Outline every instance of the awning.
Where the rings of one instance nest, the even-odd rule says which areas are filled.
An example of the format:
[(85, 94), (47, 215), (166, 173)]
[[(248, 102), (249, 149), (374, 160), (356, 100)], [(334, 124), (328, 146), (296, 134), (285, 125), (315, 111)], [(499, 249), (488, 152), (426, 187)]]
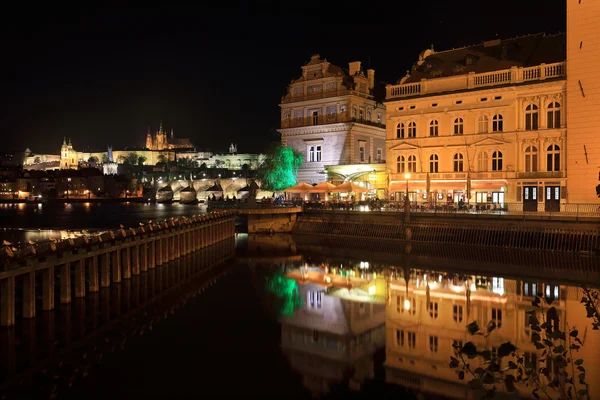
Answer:
[[(467, 180), (446, 181), (438, 181), (432, 180), (430, 186), (430, 192), (455, 191), (462, 191), (466, 190)], [(471, 180), (471, 190), (474, 191), (481, 190), (500, 191), (501, 187), (508, 183), (504, 180)], [(426, 188), (426, 180), (420, 180), (418, 181), (409, 181), (409, 192), (425, 192)], [(393, 182), (390, 186), (390, 193), (402, 192), (406, 192), (406, 182)]]

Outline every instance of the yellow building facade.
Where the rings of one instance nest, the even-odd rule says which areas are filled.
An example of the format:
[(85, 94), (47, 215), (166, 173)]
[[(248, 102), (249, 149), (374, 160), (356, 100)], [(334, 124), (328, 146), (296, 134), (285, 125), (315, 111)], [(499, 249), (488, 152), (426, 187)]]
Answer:
[(386, 136), (387, 168), (390, 177), (389, 190), (391, 200), (401, 200), (406, 190), (408, 173), (408, 190), (411, 201), (459, 202), (504, 205), (512, 202), (528, 211), (558, 211), (567, 200), (565, 155), (567, 135), (565, 112), (566, 82), (565, 53), (565, 34), (547, 35), (539, 34), (504, 40), (494, 40), (473, 46), (439, 52), (429, 49), (421, 53), (412, 70), (396, 85), (386, 86)]
[(600, 5), (597, 0), (591, 1), (567, 0), (567, 105), (566, 109), (569, 127), (567, 157), (567, 168), (569, 176), (567, 185), (568, 193), (567, 197), (569, 202), (580, 203), (600, 203), (600, 192), (595, 191), (600, 182), (600, 81), (595, 67), (600, 59)]

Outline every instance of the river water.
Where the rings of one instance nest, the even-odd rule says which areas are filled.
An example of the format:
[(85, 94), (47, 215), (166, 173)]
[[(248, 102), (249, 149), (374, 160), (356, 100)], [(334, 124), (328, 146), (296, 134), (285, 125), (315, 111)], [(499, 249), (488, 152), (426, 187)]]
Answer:
[[(449, 247), (331, 239), (284, 235), (268, 236), (239, 234), (235, 240), (201, 251), (67, 305), (60, 305), (55, 312), (39, 312), (33, 321), (18, 320), (17, 328), (1, 330), (1, 358), (4, 383), (0, 390), (7, 398), (125, 399), (144, 398), (255, 398), (330, 399), (467, 398), (466, 386), (449, 367), (453, 341), (470, 341), (465, 325), (476, 320), (483, 326), (492, 320), (500, 327), (478, 345), (492, 350), (508, 340), (524, 352), (535, 353), (525, 312), (532, 310), (532, 295), (541, 291), (558, 311), (562, 326), (578, 329), (585, 345), (579, 356), (584, 360), (589, 392), (597, 399), (600, 391), (600, 331), (593, 331), (584, 306), (580, 304), (580, 285), (599, 287), (598, 259), (528, 252)], [(521, 388), (520, 394), (508, 398), (531, 397), (531, 388)], [(178, 285), (183, 276), (194, 276)], [(193, 268), (202, 272), (191, 275)]]

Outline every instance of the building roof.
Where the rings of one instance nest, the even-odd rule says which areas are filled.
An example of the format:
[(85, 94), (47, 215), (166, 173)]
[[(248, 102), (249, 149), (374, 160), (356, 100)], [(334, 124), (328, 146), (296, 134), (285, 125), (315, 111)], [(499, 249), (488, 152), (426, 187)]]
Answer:
[(470, 72), (479, 73), (508, 69), (514, 66), (519, 67), (525, 67), (566, 61), (566, 37), (565, 33), (550, 35), (541, 33), (503, 40), (497, 39), (484, 42), (476, 45), (438, 52), (427, 50), (420, 55), (419, 61), (414, 64), (410, 76), (401, 83), (410, 83), (419, 82), (422, 78), (431, 79), (466, 74)]

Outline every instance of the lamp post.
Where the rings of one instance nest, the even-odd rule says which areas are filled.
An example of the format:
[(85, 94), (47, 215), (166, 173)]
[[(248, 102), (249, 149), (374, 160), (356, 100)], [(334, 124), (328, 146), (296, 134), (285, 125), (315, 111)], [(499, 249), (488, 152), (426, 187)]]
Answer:
[(411, 176), (410, 173), (405, 173), (404, 176), (406, 180), (406, 184), (405, 203), (405, 222), (408, 223), (410, 222), (410, 211), (409, 190), (409, 180)]

